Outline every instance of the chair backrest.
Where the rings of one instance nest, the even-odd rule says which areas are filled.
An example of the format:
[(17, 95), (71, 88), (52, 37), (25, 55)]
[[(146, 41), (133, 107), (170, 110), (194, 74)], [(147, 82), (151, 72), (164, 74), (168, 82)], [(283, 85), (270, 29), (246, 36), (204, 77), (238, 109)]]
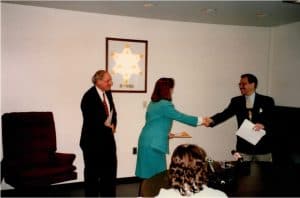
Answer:
[(168, 174), (169, 174), (168, 170), (164, 171), (163, 171), (155, 175), (150, 178), (143, 180), (140, 191), (140, 196), (145, 197), (154, 197), (158, 195), (160, 191), (161, 188), (169, 189), (171, 187), (169, 183)]
[[(11, 113), (6, 113), (2, 115), (2, 130), (3, 152), (4, 158), (9, 159), (18, 159), (23, 157), (27, 158), (26, 157), (29, 153), (54, 152), (56, 151), (56, 135), (54, 121), (52, 112), (15, 112)], [(36, 157), (42, 156), (37, 154)]]
[(272, 157), (275, 164), (285, 165), (290, 164), (294, 165), (295, 164), (300, 164), (300, 160), (297, 160), (298, 158), (300, 159), (300, 148), (299, 144), (300, 134), (300, 107), (276, 106), (272, 114), (273, 118), (272, 126), (273, 148), (273, 155)]

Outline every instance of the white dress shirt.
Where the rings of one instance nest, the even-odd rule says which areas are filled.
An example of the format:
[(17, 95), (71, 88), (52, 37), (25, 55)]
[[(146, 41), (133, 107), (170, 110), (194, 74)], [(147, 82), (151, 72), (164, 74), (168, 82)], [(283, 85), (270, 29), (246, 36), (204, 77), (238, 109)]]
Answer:
[(245, 96), (246, 98), (246, 106), (248, 109), (252, 109), (254, 104), (255, 96), (255, 92), (249, 96)]
[(111, 109), (110, 106), (109, 101), (105, 93), (106, 92), (104, 92), (96, 86), (96, 89), (102, 101), (103, 102), (104, 102), (103, 93), (104, 93), (105, 98), (108, 109), (108, 111), (109, 113)]

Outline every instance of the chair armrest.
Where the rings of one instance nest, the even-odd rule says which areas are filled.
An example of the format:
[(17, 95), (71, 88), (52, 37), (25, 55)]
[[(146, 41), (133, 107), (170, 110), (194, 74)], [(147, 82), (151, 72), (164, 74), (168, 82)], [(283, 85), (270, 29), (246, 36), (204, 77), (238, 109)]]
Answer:
[(55, 164), (64, 165), (72, 165), (75, 159), (76, 155), (71, 153), (55, 153), (54, 158), (54, 162)]

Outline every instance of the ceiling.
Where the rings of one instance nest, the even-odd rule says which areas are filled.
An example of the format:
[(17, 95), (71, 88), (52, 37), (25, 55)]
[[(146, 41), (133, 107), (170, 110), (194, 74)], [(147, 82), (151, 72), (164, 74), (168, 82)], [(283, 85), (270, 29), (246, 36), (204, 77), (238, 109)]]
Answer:
[(202, 23), (219, 24), (249, 26), (260, 26), (265, 27), (276, 26), (300, 21), (300, 7), (299, 0), (295, 1), (26, 1), (1, 1), (7, 3), (13, 3), (27, 5), (61, 9), (87, 12), (125, 16), (138, 17), (165, 20), (169, 20)]

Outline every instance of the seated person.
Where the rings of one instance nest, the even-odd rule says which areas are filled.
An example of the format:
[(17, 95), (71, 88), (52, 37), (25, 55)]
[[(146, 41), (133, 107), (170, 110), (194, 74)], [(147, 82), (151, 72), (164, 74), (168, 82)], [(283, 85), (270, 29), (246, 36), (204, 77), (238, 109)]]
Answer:
[(207, 186), (208, 178), (208, 169), (206, 159), (206, 152), (201, 148), (195, 145), (188, 144), (184, 144), (178, 146), (173, 153), (171, 160), (169, 171), (169, 180), (171, 187), (170, 189), (161, 189), (157, 197), (179, 197), (183, 196), (204, 197), (228, 197), (225, 193), (219, 190), (211, 188)]

